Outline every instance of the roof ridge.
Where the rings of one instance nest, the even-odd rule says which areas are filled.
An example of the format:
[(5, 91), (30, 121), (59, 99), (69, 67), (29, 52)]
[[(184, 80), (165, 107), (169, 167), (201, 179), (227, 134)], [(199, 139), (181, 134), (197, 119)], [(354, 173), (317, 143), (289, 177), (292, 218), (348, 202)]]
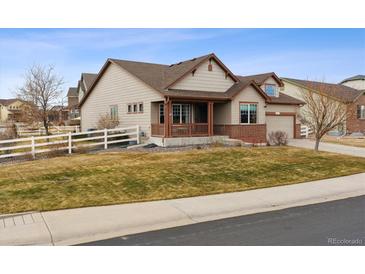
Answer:
[(315, 83), (322, 84), (338, 86), (351, 89), (355, 91), (359, 91), (358, 90), (351, 87), (347, 86), (337, 83), (333, 83), (317, 81), (310, 80), (306, 80), (293, 78), (281, 77), (283, 79), (298, 81), (303, 81)]
[(146, 62), (140, 61), (127, 60), (123, 59), (109, 58), (107, 59), (111, 61), (127, 62), (134, 63), (147, 64), (154, 65), (167, 66), (169, 65), (157, 63)]

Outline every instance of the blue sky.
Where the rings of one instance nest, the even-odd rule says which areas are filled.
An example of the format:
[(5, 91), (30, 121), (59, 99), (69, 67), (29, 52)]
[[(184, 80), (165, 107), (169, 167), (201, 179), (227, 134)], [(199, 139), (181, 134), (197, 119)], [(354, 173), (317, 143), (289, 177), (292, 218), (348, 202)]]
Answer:
[(262, 73), (274, 70), (279, 76), (303, 79), (320, 80), (331, 82), (338, 82), (343, 79), (358, 74), (365, 74), (365, 29), (0, 29), (0, 98), (8, 98), (13, 96), (13, 91), (22, 84), (22, 76), (27, 68), (33, 64), (50, 64), (54, 65), (58, 73), (63, 76), (66, 83), (64, 87), (65, 95), (69, 86), (75, 86), (82, 72), (98, 72), (105, 61), (108, 57), (123, 59), (169, 64), (213, 52), (236, 74), (243, 75)]

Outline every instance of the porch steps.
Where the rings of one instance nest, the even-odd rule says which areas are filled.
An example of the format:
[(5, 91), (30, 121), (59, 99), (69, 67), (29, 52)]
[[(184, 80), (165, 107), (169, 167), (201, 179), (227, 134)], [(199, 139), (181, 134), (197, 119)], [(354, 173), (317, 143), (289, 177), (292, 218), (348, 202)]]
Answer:
[(228, 139), (222, 139), (223, 145), (228, 146), (246, 146), (246, 143), (241, 140), (237, 139), (226, 138)]

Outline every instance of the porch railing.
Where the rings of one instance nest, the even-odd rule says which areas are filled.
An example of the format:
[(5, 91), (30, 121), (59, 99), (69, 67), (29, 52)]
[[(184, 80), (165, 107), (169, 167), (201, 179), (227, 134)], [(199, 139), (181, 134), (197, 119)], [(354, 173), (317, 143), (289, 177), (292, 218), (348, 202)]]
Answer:
[(193, 136), (207, 136), (208, 134), (208, 124), (206, 123), (193, 123), (191, 124), (172, 124), (172, 137), (176, 137)]
[[(206, 123), (192, 123), (190, 124), (172, 124), (171, 131), (172, 137), (180, 137), (199, 136), (208, 136), (208, 124)], [(151, 135), (154, 136), (164, 136), (164, 125), (162, 124), (151, 124)]]
[(164, 124), (151, 124), (151, 135), (154, 136), (163, 137), (164, 135)]

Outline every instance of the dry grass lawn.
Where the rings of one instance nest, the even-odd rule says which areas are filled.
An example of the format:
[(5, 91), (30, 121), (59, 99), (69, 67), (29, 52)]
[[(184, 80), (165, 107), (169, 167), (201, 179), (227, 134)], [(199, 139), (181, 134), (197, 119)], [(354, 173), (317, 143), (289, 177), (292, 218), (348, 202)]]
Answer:
[(0, 166), (0, 213), (9, 213), (36, 210), (42, 211), (69, 208), (114, 204), (192, 196), (237, 191), (296, 183), (357, 173), (365, 172), (365, 159), (322, 152), (316, 154), (311, 150), (286, 147), (267, 147), (265, 148), (213, 148), (205, 150), (195, 150), (176, 152), (149, 153), (141, 152), (123, 152), (113, 153), (76, 155)]
[(325, 136), (323, 139), (324, 142), (332, 143), (337, 144), (350, 146), (361, 147), (365, 148), (365, 139), (363, 138), (351, 138), (347, 137), (339, 138), (331, 136)]

